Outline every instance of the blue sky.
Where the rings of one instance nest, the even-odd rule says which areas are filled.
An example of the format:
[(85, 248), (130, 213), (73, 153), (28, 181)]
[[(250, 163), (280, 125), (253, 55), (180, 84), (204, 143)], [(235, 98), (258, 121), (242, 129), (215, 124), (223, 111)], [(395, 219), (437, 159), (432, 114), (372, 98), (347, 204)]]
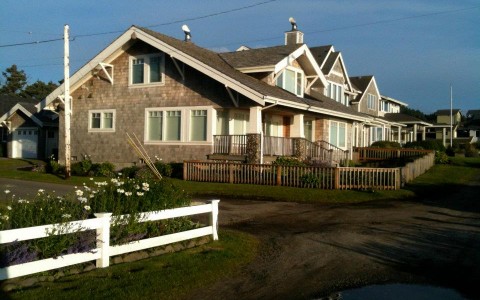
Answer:
[[(480, 109), (480, 2), (476, 0), (326, 0), (320, 1), (298, 0), (279, 0), (263, 3), (269, 0), (227, 1), (213, 0), (203, 1), (183, 0), (169, 1), (127, 0), (105, 1), (2, 0), (0, 14), (0, 45), (49, 40), (63, 37), (63, 25), (70, 24), (72, 40), (70, 48), (72, 73), (92, 58), (131, 25), (148, 26), (152, 29), (177, 38), (184, 38), (180, 26), (185, 23), (191, 28), (193, 41), (200, 46), (219, 51), (233, 51), (243, 44), (252, 47), (263, 47), (283, 44), (285, 31), (291, 29), (287, 18), (294, 17), (297, 21), (299, 29), (305, 33), (304, 41), (310, 46), (333, 45), (337, 51), (341, 51), (350, 76), (375, 75), (381, 93), (407, 103), (411, 107), (430, 114), (438, 109), (450, 108), (450, 83), (453, 87), (454, 108), (461, 108), (463, 113), (470, 109)], [(37, 80), (58, 82), (63, 76), (63, 41), (11, 47), (0, 47), (0, 71), (15, 63), (27, 73), (30, 83)], [(256, 4), (256, 6), (218, 15), (167, 25), (159, 25), (236, 9)], [(79, 36), (106, 32), (114, 33), (91, 36)]]

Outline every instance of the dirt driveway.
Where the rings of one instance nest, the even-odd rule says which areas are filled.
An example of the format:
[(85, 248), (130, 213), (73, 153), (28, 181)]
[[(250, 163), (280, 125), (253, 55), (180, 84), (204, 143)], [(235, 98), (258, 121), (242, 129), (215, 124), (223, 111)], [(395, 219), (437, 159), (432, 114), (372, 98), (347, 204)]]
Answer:
[[(275, 202), (223, 200), (220, 205), (220, 226), (233, 228), (253, 234), (262, 241), (260, 254), (253, 263), (245, 267), (238, 275), (194, 293), (194, 299), (289, 299), (322, 297), (336, 291), (370, 284), (387, 283), (424, 283), (454, 288), (469, 298), (480, 298), (477, 286), (480, 282), (480, 214), (478, 209), (473, 212), (469, 209), (450, 207), (443, 204), (393, 201), (346, 205), (321, 205)], [(474, 186), (467, 194), (478, 195), (479, 186)]]

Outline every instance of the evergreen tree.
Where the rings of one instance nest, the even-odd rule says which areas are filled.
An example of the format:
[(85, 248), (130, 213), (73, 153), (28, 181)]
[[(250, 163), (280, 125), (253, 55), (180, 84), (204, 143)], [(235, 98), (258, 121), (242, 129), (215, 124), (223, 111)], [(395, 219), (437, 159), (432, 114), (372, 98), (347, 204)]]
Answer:
[(19, 70), (15, 64), (5, 70), (2, 74), (5, 79), (5, 83), (0, 87), (0, 94), (15, 95), (20, 95), (27, 83), (27, 78), (25, 73), (23, 70)]
[(36, 82), (32, 84), (27, 86), (21, 94), (22, 97), (29, 97), (34, 98), (38, 100), (42, 100), (43, 99), (47, 96), (55, 89), (59, 86), (51, 81), (47, 83), (42, 82), (44, 81), (37, 80)]

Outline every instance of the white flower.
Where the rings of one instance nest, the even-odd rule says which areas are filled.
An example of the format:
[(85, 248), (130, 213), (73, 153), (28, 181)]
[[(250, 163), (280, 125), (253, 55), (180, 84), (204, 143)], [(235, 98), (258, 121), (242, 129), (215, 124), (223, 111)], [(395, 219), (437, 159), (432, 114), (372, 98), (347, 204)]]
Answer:
[(91, 195), (90, 193), (89, 198), (94, 198), (95, 197), (92, 193)]
[(131, 196), (132, 194), (132, 192), (125, 192), (126, 197), (127, 196)]
[(12, 210), (12, 207), (11, 206), (7, 206), (8, 211), (9, 210)]
[(86, 203), (87, 202), (87, 198), (83, 197), (79, 197), (78, 200), (82, 203)]
[(137, 190), (140, 189), (140, 186), (138, 184), (133, 187)]
[(6, 221), (9, 220), (9, 216), (7, 215), (3, 215), (5, 216), (1, 216), (2, 219)]
[(122, 176), (122, 173), (120, 172), (119, 171), (118, 176)]
[(18, 203), (27, 203), (27, 200), (21, 199), (20, 200), (19, 198)]
[(141, 184), (143, 185), (141, 186), (145, 187), (149, 187), (149, 184), (145, 182)]
[(90, 181), (93, 181), (95, 179), (93, 178), (89, 178)]
[(142, 190), (147, 191), (149, 191), (149, 188), (147, 187), (142, 187)]
[(40, 189), (39, 188), (38, 193), (43, 193), (46, 191), (44, 189)]
[(117, 192), (121, 194), (125, 192), (123, 189), (117, 189)]
[(92, 189), (88, 187), (89, 186), (84, 186), (85, 191), (89, 191)]
[(86, 206), (85, 204), (84, 209), (87, 211), (91, 210), (91, 207), (87, 205)]
[(137, 192), (138, 197), (139, 196), (143, 196), (145, 194), (142, 192)]
[(62, 218), (71, 218), (71, 215), (69, 214), (64, 214), (63, 213)]
[(112, 178), (111, 181), (113, 183), (117, 183), (118, 181), (118, 179), (114, 178)]
[(5, 190), (4, 192), (5, 194), (9, 194), (10, 192), (10, 190)]
[(83, 193), (85, 193), (81, 190), (76, 190), (75, 192), (77, 196), (83, 196)]

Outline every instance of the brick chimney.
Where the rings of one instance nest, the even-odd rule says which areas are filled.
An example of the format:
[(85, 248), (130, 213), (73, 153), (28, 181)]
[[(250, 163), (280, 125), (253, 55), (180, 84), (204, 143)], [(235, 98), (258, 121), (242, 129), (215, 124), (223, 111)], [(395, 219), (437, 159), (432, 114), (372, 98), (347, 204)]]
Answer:
[(296, 22), (292, 16), (288, 19), (292, 26), (292, 30), (285, 32), (285, 45), (303, 44), (303, 36), (304, 36), (303, 32), (302, 32), (297, 29), (297, 25)]

